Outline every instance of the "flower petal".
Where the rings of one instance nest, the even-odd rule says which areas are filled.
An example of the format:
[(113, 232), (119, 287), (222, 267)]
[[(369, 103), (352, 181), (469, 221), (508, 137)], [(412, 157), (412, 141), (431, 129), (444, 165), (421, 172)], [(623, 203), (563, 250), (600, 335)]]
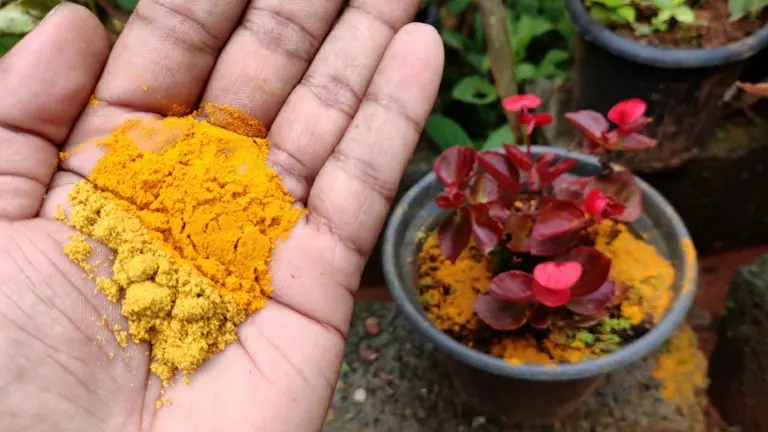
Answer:
[(554, 308), (567, 304), (570, 298), (570, 294), (569, 290), (551, 290), (534, 281), (532, 288), (533, 294), (540, 303), (546, 306)]
[(474, 302), (473, 306), (476, 313), (480, 319), (493, 329), (504, 331), (514, 330), (523, 326), (526, 322), (530, 314), (530, 306), (510, 303), (495, 297), (487, 293), (481, 293)]
[(548, 261), (536, 265), (533, 272), (534, 278), (537, 283), (550, 290), (568, 290), (581, 278), (583, 271), (582, 265), (578, 262), (574, 261), (566, 261), (562, 262)]
[(531, 109), (535, 109), (541, 105), (541, 100), (538, 96), (530, 94), (521, 94), (519, 95), (511, 96), (506, 98), (502, 101), (502, 105), (505, 110), (515, 112)]
[(445, 219), (441, 224), (438, 230), (438, 238), (443, 256), (453, 263), (459, 257), (461, 253), (469, 244), (471, 229), (470, 219), (468, 215), (464, 215), (459, 212)]
[(616, 284), (612, 279), (607, 279), (599, 288), (587, 296), (571, 298), (567, 303), (566, 307), (573, 312), (584, 315), (592, 315), (598, 312), (608, 306), (613, 297)]
[(622, 101), (613, 106), (609, 111), (607, 115), (608, 119), (620, 127), (632, 125), (634, 123), (644, 115), (647, 109), (647, 104), (642, 99), (636, 98), (626, 100)]
[(533, 276), (522, 271), (513, 270), (498, 274), (491, 282), (488, 287), (487, 292), (497, 298), (514, 303), (529, 303), (533, 298), (532, 288), (533, 280)]
[(436, 175), (445, 186), (461, 189), (469, 184), (476, 170), (475, 148), (456, 145), (447, 149), (441, 153), (435, 161), (433, 169)]
[(589, 215), (594, 216), (600, 216), (606, 208), (608, 204), (608, 199), (602, 191), (598, 188), (593, 188), (587, 195), (582, 205), (582, 209)]

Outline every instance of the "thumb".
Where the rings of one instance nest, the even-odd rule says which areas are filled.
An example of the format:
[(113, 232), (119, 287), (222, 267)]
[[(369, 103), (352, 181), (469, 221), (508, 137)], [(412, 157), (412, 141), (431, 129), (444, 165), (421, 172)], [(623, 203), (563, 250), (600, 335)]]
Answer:
[(28, 35), (6, 55), (0, 58), (0, 219), (20, 220), (33, 217), (37, 214), (55, 169), (58, 155), (57, 145), (64, 140), (80, 113), (87, 104), (109, 52), (109, 45), (105, 30), (96, 17), (83, 7), (66, 2), (55, 9)]

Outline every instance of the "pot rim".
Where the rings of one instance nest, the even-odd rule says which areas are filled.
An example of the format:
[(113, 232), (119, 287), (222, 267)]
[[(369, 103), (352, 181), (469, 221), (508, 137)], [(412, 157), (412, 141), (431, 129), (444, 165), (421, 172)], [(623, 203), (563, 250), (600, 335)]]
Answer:
[(685, 49), (679, 48), (661, 48), (654, 46), (645, 45), (619, 35), (604, 27), (593, 19), (584, 5), (582, 0), (565, 0), (565, 7), (573, 23), (582, 34), (585, 39), (616, 55), (642, 64), (671, 69), (702, 68), (716, 66), (746, 60), (768, 45), (768, 24), (764, 25), (758, 32), (742, 40), (712, 49), (694, 48)]
[[(415, 195), (433, 182), (438, 181), (434, 172), (430, 172), (412, 187), (395, 206), (384, 233), (382, 248), (382, 256), (384, 276), (391, 296), (400, 311), (415, 328), (440, 349), (460, 361), (499, 376), (537, 381), (561, 381), (588, 378), (615, 370), (638, 361), (657, 349), (672, 336), (685, 319), (695, 297), (698, 274), (698, 264), (695, 256), (689, 257), (684, 249), (679, 246), (685, 259), (673, 263), (684, 284), (690, 284), (691, 288), (682, 288), (660, 322), (638, 339), (616, 351), (600, 357), (575, 363), (557, 364), (556, 367), (532, 364), (512, 365), (500, 358), (470, 348), (455, 340), (433, 325), (430, 321), (408, 298), (404, 282), (400, 280), (395, 269), (399, 266), (397, 261), (398, 227), (406, 223), (410, 203)], [(657, 202), (662, 209), (677, 239), (691, 239), (681, 218), (661, 194), (640, 178), (635, 178), (644, 195), (643, 199)], [(540, 146), (532, 146), (533, 149), (555, 153), (587, 164), (598, 164), (598, 158), (581, 154), (570, 153), (560, 148)]]

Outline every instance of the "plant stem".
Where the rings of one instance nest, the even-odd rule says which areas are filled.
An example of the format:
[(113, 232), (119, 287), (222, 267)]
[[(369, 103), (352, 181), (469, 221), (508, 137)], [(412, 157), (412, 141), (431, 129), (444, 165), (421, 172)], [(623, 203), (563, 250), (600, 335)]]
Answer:
[[(516, 76), (516, 61), (514, 52), (511, 45), (511, 36), (508, 26), (507, 13), (502, 0), (476, 0), (483, 24), (492, 73), (499, 97), (503, 99), (518, 94), (518, 84)], [(521, 126), (517, 124), (515, 113), (505, 111), (507, 120), (518, 143), (523, 142), (524, 137)]]

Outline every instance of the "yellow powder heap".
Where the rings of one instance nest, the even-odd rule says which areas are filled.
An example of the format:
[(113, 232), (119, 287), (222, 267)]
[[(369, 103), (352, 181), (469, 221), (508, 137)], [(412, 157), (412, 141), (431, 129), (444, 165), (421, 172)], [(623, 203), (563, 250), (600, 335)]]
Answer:
[[(425, 310), (430, 318), (439, 329), (460, 337), (462, 341), (470, 346), (475, 346), (472, 336), (479, 323), (473, 305), (479, 294), (486, 291), (493, 277), (491, 259), (483, 255), (472, 245), (464, 250), (456, 261), (452, 263), (441, 254), (437, 234), (433, 232), (427, 236), (418, 258), (420, 287)], [(620, 319), (606, 320), (605, 327), (615, 326), (619, 330), (646, 320), (656, 323), (662, 318), (673, 297), (671, 289), (675, 276), (674, 268), (650, 245), (633, 235), (626, 226), (606, 220), (592, 229), (596, 239), (595, 247), (612, 259), (611, 276), (617, 281), (631, 287), (620, 308)], [(607, 347), (615, 347), (620, 341), (608, 331), (592, 333), (576, 329), (570, 334), (564, 328), (551, 328), (544, 340), (537, 340), (524, 332), (508, 332), (488, 350), (491, 354), (503, 358), (511, 364), (533, 363), (546, 364), (561, 362), (576, 362), (601, 355)]]
[(625, 225), (616, 223), (610, 220), (606, 220), (602, 223), (594, 227), (596, 242), (595, 247), (612, 260), (611, 272), (614, 279), (632, 287), (629, 292), (627, 300), (622, 304), (621, 309), (622, 316), (630, 320), (635, 325), (647, 318), (651, 319), (653, 323), (658, 323), (664, 315), (672, 299), (673, 295), (671, 288), (675, 278), (675, 271), (672, 265), (665, 259), (659, 255), (653, 246), (639, 239), (632, 234)]
[(690, 408), (695, 407), (699, 400), (706, 400), (698, 396), (707, 388), (707, 361), (703, 354), (698, 348), (696, 336), (689, 326), (682, 326), (665, 345), (659, 358), (658, 363), (653, 373), (655, 378), (661, 383), (663, 397), (689, 414)]
[[(184, 117), (170, 117), (163, 120), (129, 120), (99, 144), (105, 151), (89, 178), (76, 184), (70, 194), (71, 214), (66, 223), (116, 252), (111, 278), (96, 278), (96, 284), (110, 301), (117, 302), (122, 298), (122, 312), (128, 319), (128, 331), (134, 342), (150, 342), (152, 361), (150, 368), (167, 384), (177, 371), (192, 372), (206, 360), (237, 339), (237, 326), (247, 315), (265, 305), (271, 293), (269, 265), (276, 242), (287, 235), (302, 213), (293, 207), (293, 200), (274, 171), (265, 164), (269, 145), (265, 139), (247, 137), (196, 119), (197, 113)], [(77, 240), (66, 246), (76, 262), (82, 248)], [(127, 342), (125, 331), (115, 326), (115, 336), (122, 346)], [(220, 125), (233, 116), (219, 116)]]

